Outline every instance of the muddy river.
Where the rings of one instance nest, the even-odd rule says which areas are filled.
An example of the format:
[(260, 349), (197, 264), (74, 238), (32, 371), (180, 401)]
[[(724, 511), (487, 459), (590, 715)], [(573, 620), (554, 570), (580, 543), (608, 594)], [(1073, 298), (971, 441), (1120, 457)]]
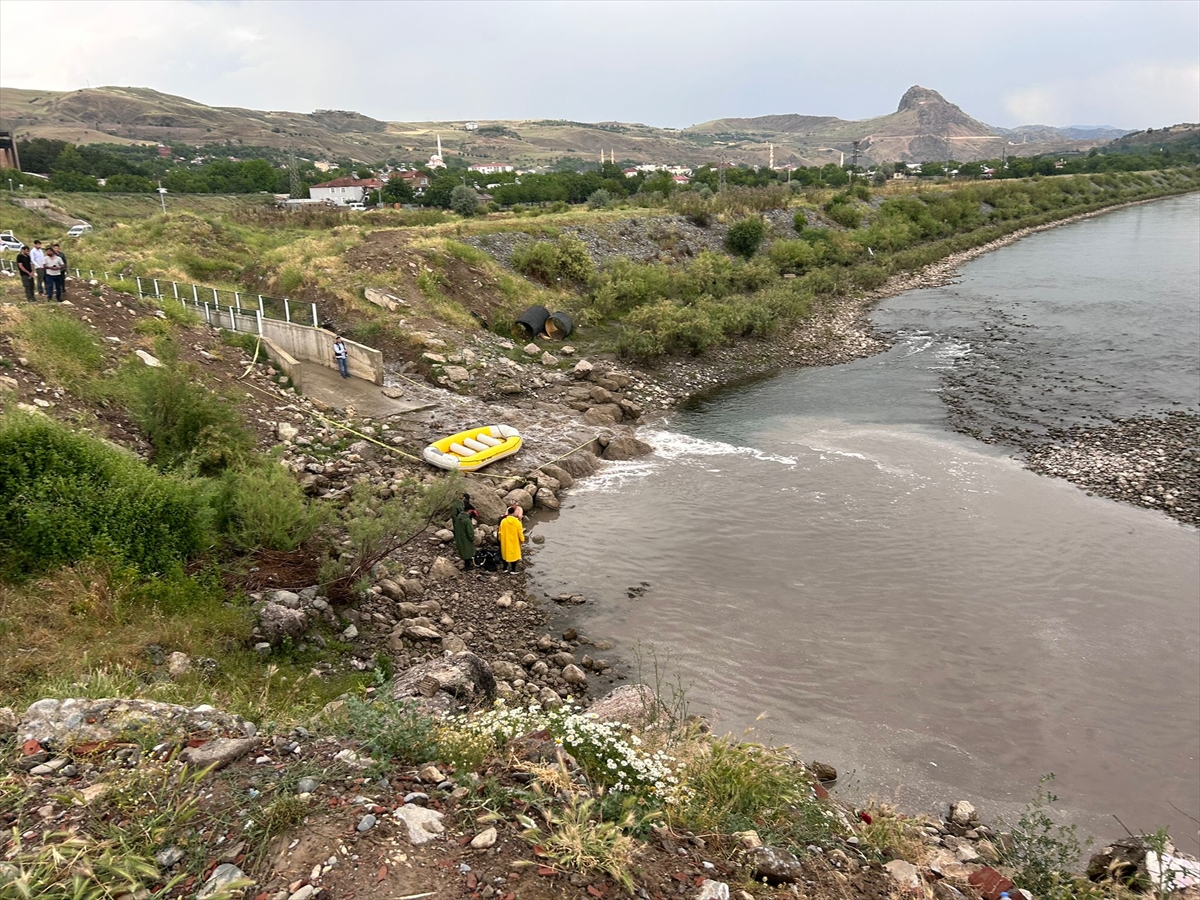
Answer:
[(536, 527), (547, 541), (533, 560), (532, 587), (550, 594), (579, 589), (591, 602), (570, 612), (570, 622), (591, 637), (613, 640), (630, 669), (684, 685), (692, 711), (710, 716), (717, 729), (789, 745), (805, 758), (834, 763), (847, 797), (891, 799), (910, 811), (943, 811), (943, 802), (969, 798), (985, 816), (1015, 819), (1045, 773), (1054, 772), (1063, 815), (1093, 835), (1119, 835), (1113, 814), (1133, 830), (1169, 826), (1179, 846), (1196, 853), (1200, 790), (1200, 534), (1153, 511), (1122, 505), (1025, 470), (1011, 450), (954, 432), (949, 415), (967, 416), (981, 432), (1025, 429), (1200, 407), (1200, 195), (1125, 209), (1040, 234), (965, 265), (957, 285), (903, 294), (879, 306), (872, 318), (896, 340), (890, 352), (842, 366), (793, 372), (721, 394), (642, 431), (656, 455), (613, 467), (571, 492), (559, 518)]

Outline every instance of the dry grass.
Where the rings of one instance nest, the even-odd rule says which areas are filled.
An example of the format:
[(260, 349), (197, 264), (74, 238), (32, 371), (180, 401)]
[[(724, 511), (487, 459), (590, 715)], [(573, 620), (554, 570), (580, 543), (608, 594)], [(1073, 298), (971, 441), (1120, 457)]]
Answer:
[(250, 621), (246, 610), (226, 607), (219, 596), (185, 588), (182, 581), (173, 587), (177, 596), (156, 597), (128, 571), (97, 563), (67, 568), (27, 585), (0, 585), (0, 691), (22, 692), (39, 683), (82, 673), (90, 668), (121, 665), (136, 670), (149, 664), (146, 648), (152, 645), (197, 655), (231, 650), (249, 637)]
[(866, 810), (872, 820), (871, 824), (864, 824), (858, 832), (862, 846), (882, 855), (886, 851), (896, 858), (901, 858), (920, 865), (930, 853), (930, 846), (924, 838), (922, 828), (918, 822), (900, 815), (891, 804), (871, 800)]

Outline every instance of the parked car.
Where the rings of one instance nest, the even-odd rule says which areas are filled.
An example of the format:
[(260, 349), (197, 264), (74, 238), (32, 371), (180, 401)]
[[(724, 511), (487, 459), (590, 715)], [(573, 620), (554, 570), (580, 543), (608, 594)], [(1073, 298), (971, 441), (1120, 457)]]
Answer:
[(73, 226), (68, 230), (67, 235), (69, 237), (79, 237), (93, 231), (93, 229), (91, 225), (87, 223), (80, 223)]
[(15, 237), (11, 231), (6, 231), (0, 234), (0, 250), (20, 251), (25, 245), (20, 240)]
[(367, 207), (361, 202), (353, 202), (347, 205), (348, 209), (355, 211), (365, 211)]

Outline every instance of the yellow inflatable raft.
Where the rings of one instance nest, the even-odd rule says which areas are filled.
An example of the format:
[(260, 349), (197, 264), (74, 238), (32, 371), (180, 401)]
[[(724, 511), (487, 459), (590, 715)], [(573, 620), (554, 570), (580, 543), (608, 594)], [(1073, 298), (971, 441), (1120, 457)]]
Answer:
[(491, 425), (466, 430), (433, 442), (424, 449), (423, 458), (433, 465), (444, 469), (471, 472), (498, 460), (514, 454), (522, 447), (522, 439), (517, 429), (506, 425)]

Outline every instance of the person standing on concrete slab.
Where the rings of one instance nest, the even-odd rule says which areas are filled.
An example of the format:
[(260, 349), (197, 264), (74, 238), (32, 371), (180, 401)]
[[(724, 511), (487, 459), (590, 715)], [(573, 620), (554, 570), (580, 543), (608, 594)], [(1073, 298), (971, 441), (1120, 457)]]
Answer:
[(36, 268), (33, 262), (30, 249), (24, 246), (19, 252), (16, 259), (18, 272), (25, 292), (26, 298), (29, 302), (34, 302), (36, 298), (35, 290)]
[(333, 351), (341, 377), (346, 378), (350, 377), (348, 369), (348, 355), (345, 343), (340, 335), (337, 335), (333, 344)]
[(36, 272), (37, 292), (42, 295), (46, 295), (45, 276), (45, 252), (42, 248), (40, 241), (35, 240), (31, 255)]

